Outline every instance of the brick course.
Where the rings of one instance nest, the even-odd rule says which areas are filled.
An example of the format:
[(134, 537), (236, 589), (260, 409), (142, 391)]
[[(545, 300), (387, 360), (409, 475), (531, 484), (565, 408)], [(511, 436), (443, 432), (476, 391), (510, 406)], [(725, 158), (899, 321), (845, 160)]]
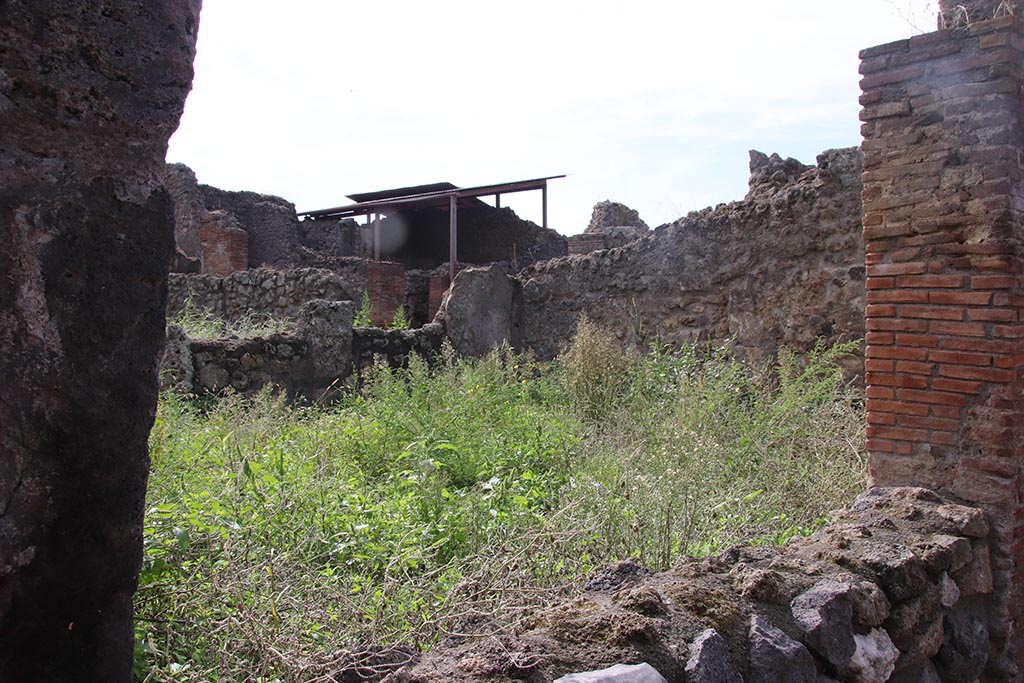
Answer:
[(869, 468), (872, 486), (920, 485), (942, 490), (985, 507), (1005, 536), (992, 547), (1000, 609), (993, 617), (991, 659), (984, 680), (1018, 680), (1024, 627), (1024, 544), (1014, 540), (1024, 537), (1020, 448), (1024, 357), (1021, 274), (1024, 266), (1017, 243), (1024, 231), (1024, 165), (1022, 161), (1024, 105), (1024, 31), (1016, 17), (1006, 17), (876, 47), (862, 52), (862, 96), (864, 237), (867, 244), (867, 391)]
[(376, 327), (390, 327), (398, 308), (404, 305), (406, 283), (405, 268), (400, 263), (367, 261), (366, 265), (367, 285), (367, 292), (370, 304), (370, 316), (372, 324)]

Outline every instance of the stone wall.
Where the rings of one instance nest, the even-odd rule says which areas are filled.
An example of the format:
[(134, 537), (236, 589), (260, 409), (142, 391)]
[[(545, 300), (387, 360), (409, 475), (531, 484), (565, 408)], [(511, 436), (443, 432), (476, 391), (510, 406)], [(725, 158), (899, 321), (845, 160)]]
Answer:
[(314, 300), (304, 304), (298, 314), (296, 332), (253, 338), (232, 338), (212, 340), (190, 339), (178, 325), (168, 325), (166, 346), (161, 365), (162, 387), (187, 394), (221, 394), (229, 391), (244, 395), (251, 395), (269, 386), (285, 392), (289, 397), (314, 402), (330, 401), (348, 387), (347, 379), (354, 373), (365, 369), (380, 361), (390, 367), (403, 367), (413, 352), (428, 360), (438, 355), (445, 337), (443, 325), (433, 323), (413, 330), (394, 330), (374, 328), (353, 328), (354, 304), (349, 301)]
[(159, 183), (169, 136), (176, 129), (191, 82), (199, 0), (154, 0), (150, 2), (63, 0), (5, 0), (0, 6), (0, 278), (0, 636), (0, 680), (126, 683), (132, 679), (133, 649), (132, 600), (142, 562), (142, 530), (148, 469), (147, 440), (156, 410), (158, 357), (163, 343), (167, 273), (174, 250), (173, 204)]
[(303, 305), (297, 316), (297, 327), (294, 334), (278, 334), (261, 338), (204, 340), (189, 339), (176, 324), (168, 327), (166, 348), (161, 366), (162, 386), (187, 394), (217, 394), (229, 391), (249, 396), (268, 386), (283, 390), (288, 396), (313, 401), (329, 400), (344, 388), (344, 380), (351, 375), (353, 368), (353, 327), (354, 305), (349, 301), (313, 300)]
[(520, 344), (543, 358), (551, 358), (571, 336), (581, 312), (616, 334), (626, 346), (643, 347), (656, 339), (669, 343), (730, 340), (738, 349), (771, 354), (782, 344), (805, 350), (820, 336), (831, 340), (859, 338), (863, 333), (864, 273), (860, 218), (860, 151), (849, 149), (824, 152), (815, 167), (752, 152), (750, 190), (745, 200), (695, 212), (621, 248), (549, 261), (532, 266), (519, 276), (524, 300)]
[(915, 482), (984, 506), (995, 521), (993, 552), (997, 606), (992, 615), (993, 657), (987, 680), (1019, 680), (1024, 647), (1024, 534), (1021, 443), (1024, 378), (1024, 291), (1021, 241), (1024, 236), (1024, 126), (1024, 30), (1016, 17), (1007, 17), (868, 49), (861, 54), (864, 149), (864, 230), (867, 252), (867, 392), (872, 481), (886, 486)]
[(519, 680), (549, 681), (567, 673), (595, 669), (621, 662), (647, 662), (669, 680), (691, 683), (801, 683), (966, 682), (978, 679), (988, 658), (987, 611), (991, 603), (992, 573), (987, 541), (990, 529), (984, 513), (922, 489), (872, 489), (813, 538), (798, 537), (782, 547), (734, 548), (721, 556), (701, 559), (684, 558), (671, 571), (654, 575), (633, 563), (621, 562), (591, 578), (581, 597), (533, 615), (514, 631), (468, 625), (451, 644), (428, 653), (416, 666), (391, 674), (385, 683), (508, 683)]
[(355, 328), (353, 332), (352, 353), (356, 369), (361, 370), (369, 367), (380, 360), (390, 367), (401, 367), (406, 364), (410, 355), (414, 353), (429, 361), (435, 358), (440, 352), (445, 336), (444, 327), (438, 323), (430, 323), (420, 328), (403, 330), (398, 330), (375, 328)]
[(355, 263), (345, 274), (319, 269), (296, 269), (281, 271), (270, 269), (256, 269), (233, 273), (227, 276), (171, 274), (168, 301), (168, 317), (172, 319), (183, 309), (190, 299), (193, 309), (208, 311), (225, 321), (236, 321), (254, 313), (271, 316), (278, 319), (296, 318), (303, 304), (316, 299), (360, 301), (365, 288), (366, 276), (361, 263)]

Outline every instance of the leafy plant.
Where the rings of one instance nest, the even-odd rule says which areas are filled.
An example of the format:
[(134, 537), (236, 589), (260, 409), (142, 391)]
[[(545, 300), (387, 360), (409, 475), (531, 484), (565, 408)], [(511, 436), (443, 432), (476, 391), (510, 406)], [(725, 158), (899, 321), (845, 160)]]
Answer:
[(410, 325), (403, 306), (399, 306), (396, 310), (391, 325), (391, 329), (409, 329)]
[(368, 327), (372, 325), (371, 314), (371, 306), (368, 292), (364, 290), (359, 308), (355, 313), (353, 323), (353, 327)]

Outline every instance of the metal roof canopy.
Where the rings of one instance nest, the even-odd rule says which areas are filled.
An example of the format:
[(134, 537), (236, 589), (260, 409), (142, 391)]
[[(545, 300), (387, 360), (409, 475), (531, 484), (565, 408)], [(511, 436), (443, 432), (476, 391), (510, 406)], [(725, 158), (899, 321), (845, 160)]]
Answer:
[(457, 257), (457, 210), (459, 206), (479, 206), (483, 204), (478, 197), (495, 195), (496, 208), (500, 208), (500, 198), (502, 194), (538, 190), (542, 191), (542, 227), (547, 228), (547, 181), (567, 177), (563, 174), (534, 179), (465, 188), (459, 188), (449, 183), (438, 183), (349, 195), (356, 203), (344, 206), (298, 213), (313, 219), (354, 217), (364, 215), (372, 219), (374, 226), (374, 259), (380, 261), (380, 215), (394, 212), (432, 208), (447, 209), (450, 214), (449, 249), (449, 278), (454, 280)]

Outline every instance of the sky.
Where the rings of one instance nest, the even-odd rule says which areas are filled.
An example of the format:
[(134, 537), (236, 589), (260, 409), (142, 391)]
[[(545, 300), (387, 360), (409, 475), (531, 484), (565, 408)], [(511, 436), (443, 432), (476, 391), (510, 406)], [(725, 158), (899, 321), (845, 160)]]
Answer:
[[(823, 149), (859, 145), (858, 50), (934, 28), (934, 2), (920, 0), (725, 0), (697, 3), (686, 0), (519, 0), (514, 3), (454, 0), (367, 0), (359, 3), (330, 0), (204, 0), (193, 84), (178, 131), (171, 139), (167, 160), (188, 164), (203, 184), (282, 196), (304, 211), (347, 204), (352, 193), (444, 181), (470, 186), (565, 174), (549, 183), (549, 226), (566, 235), (584, 231), (596, 201), (625, 202), (653, 227), (705, 207), (744, 197), (750, 148), (812, 163)], [(541, 221), (539, 192), (502, 196), (502, 203), (529, 220)]]

